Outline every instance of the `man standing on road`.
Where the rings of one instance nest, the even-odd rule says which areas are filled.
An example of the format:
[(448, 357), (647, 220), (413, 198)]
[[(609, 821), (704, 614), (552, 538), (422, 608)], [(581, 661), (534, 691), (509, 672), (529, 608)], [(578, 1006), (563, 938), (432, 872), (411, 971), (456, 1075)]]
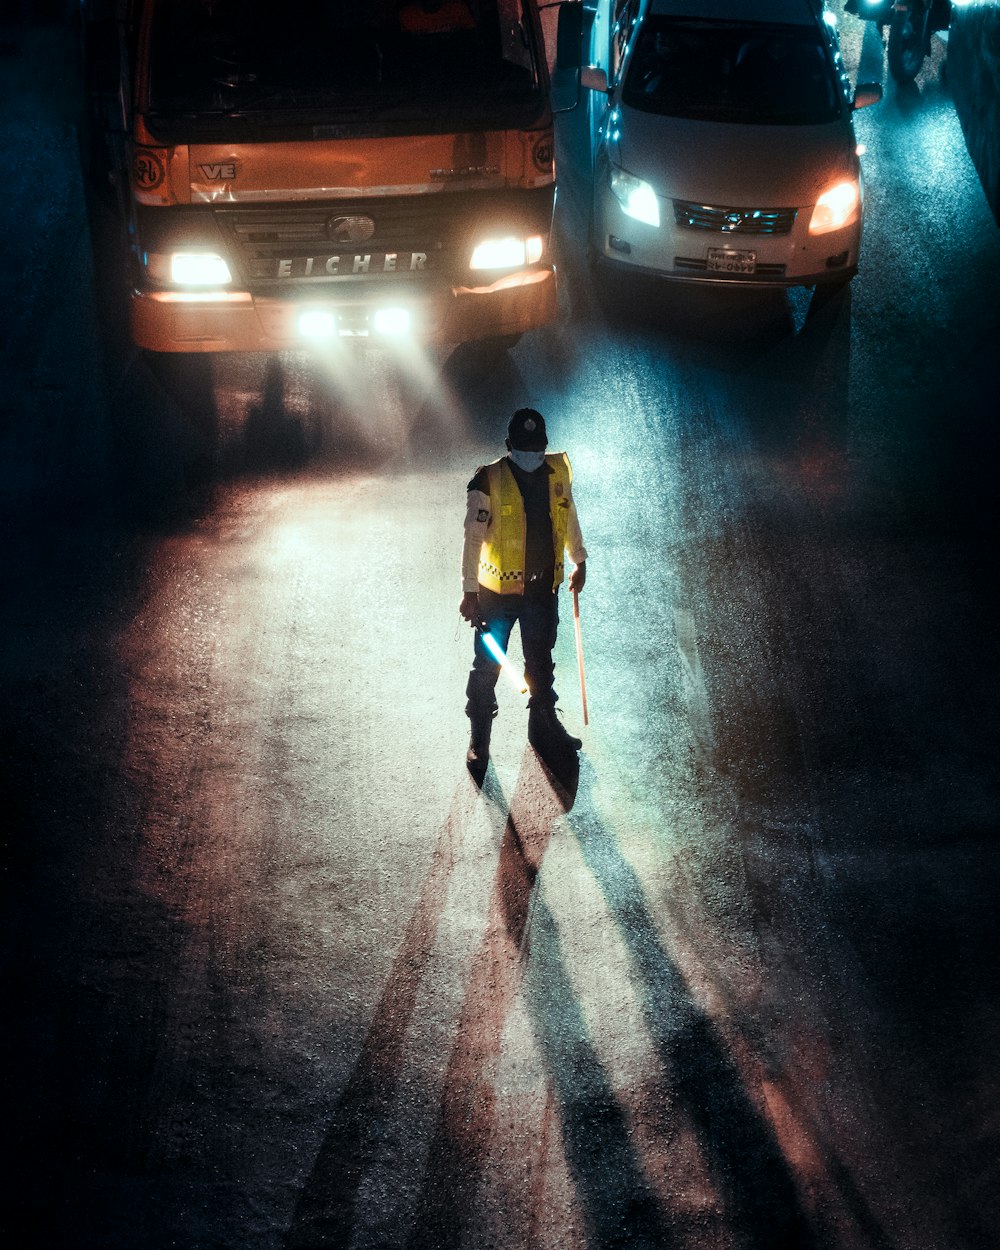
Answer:
[(547, 453), (547, 432), (541, 413), (524, 407), (513, 414), (508, 427), (507, 455), (478, 469), (469, 486), (462, 561), (463, 595), (458, 611), (476, 629), (473, 666), (468, 680), (466, 711), (472, 726), (467, 762), (473, 776), (482, 781), (488, 762), (492, 721), (497, 713), (495, 689), (501, 668), (485, 648), (482, 635), (487, 630), (505, 653), (514, 624), (519, 622), (529, 697), (528, 740), (540, 752), (578, 750), (582, 741), (568, 734), (556, 715), (552, 651), (558, 627), (558, 589), (564, 578), (564, 559), (567, 554), (574, 567), (569, 579), (570, 591), (582, 591), (586, 576), (586, 554), (571, 489), (572, 471), (566, 453)]

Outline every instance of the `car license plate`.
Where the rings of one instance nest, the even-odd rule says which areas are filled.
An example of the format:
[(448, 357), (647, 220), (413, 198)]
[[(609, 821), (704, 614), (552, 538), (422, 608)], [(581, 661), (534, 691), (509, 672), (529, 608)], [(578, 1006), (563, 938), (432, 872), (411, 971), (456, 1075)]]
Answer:
[(707, 271), (737, 274), (754, 274), (756, 267), (756, 252), (748, 250), (731, 250), (720, 248), (709, 248), (707, 254)]

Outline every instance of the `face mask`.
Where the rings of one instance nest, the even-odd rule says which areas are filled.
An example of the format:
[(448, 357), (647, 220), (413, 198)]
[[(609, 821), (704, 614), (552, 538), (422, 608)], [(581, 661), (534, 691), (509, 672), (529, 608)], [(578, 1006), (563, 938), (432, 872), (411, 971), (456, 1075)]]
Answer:
[(511, 448), (508, 455), (515, 465), (526, 472), (532, 472), (540, 468), (544, 461), (545, 454), (544, 450), (524, 450)]

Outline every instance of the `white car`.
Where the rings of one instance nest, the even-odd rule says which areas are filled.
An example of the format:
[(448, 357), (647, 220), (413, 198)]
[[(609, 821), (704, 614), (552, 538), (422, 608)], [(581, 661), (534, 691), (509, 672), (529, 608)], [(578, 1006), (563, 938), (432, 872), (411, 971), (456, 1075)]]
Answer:
[(864, 196), (852, 112), (882, 99), (880, 84), (862, 84), (853, 92), (840, 55), (835, 19), (814, 0), (613, 0), (615, 11), (608, 70), (593, 65), (583, 70), (584, 86), (607, 95), (596, 127), (591, 253), (597, 264), (679, 280), (755, 285), (835, 287), (845, 285), (857, 273)]

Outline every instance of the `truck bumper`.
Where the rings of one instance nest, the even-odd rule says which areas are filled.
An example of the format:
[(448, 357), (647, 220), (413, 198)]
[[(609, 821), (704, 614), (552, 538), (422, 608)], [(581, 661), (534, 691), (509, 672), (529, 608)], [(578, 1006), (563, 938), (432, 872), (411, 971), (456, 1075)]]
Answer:
[[(399, 336), (428, 345), (445, 345), (518, 334), (552, 322), (556, 314), (556, 287), (554, 267), (540, 266), (479, 286), (441, 287), (417, 293), (410, 287), (346, 290), (341, 288), (274, 298), (243, 291), (229, 291), (209, 294), (142, 290), (133, 290), (130, 306), (131, 335), (139, 347), (160, 352), (270, 351), (307, 348), (323, 338), (379, 341)], [(382, 310), (406, 310), (408, 328), (387, 333), (380, 331), (378, 313)], [(319, 314), (311, 320), (328, 331), (327, 335), (303, 332), (303, 313)]]

